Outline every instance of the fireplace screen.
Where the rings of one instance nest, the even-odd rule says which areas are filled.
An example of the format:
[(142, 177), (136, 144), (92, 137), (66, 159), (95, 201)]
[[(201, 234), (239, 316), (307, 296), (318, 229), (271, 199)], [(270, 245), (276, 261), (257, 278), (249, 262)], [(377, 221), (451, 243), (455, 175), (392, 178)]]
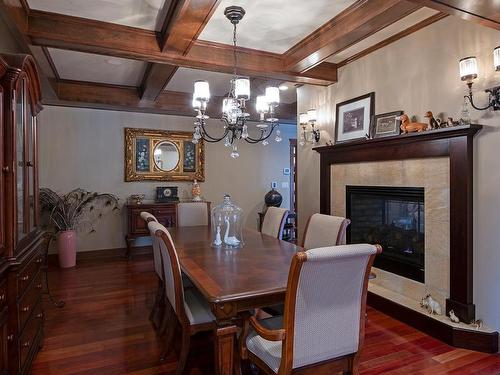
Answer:
[(346, 186), (346, 213), (351, 222), (347, 235), (348, 243), (365, 243), (380, 244), (383, 248), (383, 253), (376, 258), (374, 265), (379, 268), (420, 282), (424, 282), (424, 235), (425, 231), (424, 212), (424, 188)]

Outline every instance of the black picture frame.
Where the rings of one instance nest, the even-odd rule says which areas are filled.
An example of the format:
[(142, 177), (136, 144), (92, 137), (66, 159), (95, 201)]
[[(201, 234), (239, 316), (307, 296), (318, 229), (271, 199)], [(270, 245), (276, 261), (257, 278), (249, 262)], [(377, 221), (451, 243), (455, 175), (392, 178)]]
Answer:
[[(353, 98), (336, 104), (335, 133), (335, 143), (347, 142), (366, 138), (370, 133), (371, 120), (374, 114), (375, 106), (375, 92), (370, 92), (370, 93)], [(347, 118), (351, 119), (348, 126)]]
[(370, 134), (371, 138), (379, 138), (399, 135), (401, 130), (400, 128), (401, 122), (397, 117), (401, 116), (405, 111), (400, 110), (396, 111), (379, 114), (372, 116), (372, 120), (370, 126)]

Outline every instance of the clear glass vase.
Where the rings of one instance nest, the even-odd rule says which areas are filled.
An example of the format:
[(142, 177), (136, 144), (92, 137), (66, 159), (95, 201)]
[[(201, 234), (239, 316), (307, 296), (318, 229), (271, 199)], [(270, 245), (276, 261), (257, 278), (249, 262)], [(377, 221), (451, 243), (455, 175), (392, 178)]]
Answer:
[(212, 247), (220, 249), (235, 249), (243, 247), (244, 244), (242, 234), (243, 220), (242, 209), (232, 203), (230, 196), (226, 194), (221, 204), (214, 207), (212, 210), (211, 224), (212, 228)]

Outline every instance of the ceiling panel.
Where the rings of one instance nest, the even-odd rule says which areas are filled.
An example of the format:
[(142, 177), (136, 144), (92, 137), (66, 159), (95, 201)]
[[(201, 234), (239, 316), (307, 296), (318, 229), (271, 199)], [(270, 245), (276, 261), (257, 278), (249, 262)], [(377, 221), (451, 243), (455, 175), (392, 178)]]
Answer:
[(277, 0), (273, 1), (267, 0), (222, 0), (212, 17), (200, 35), (200, 39), (228, 44), (232, 44), (232, 25), (224, 15), (224, 9), (228, 6), (235, 5), (242, 6), (246, 12), (245, 16), (238, 26), (238, 45), (244, 47), (279, 53), (283, 53), (356, 1), (354, 0)]
[(159, 31), (162, 25), (163, 15), (166, 8), (165, 3), (170, 3), (170, 0), (28, 0), (28, 6), (33, 9), (45, 11), (108, 22), (140, 28)]
[[(206, 71), (186, 68), (179, 68), (164, 90), (192, 93), (195, 80), (206, 80), (209, 82), (211, 95), (218, 96), (224, 96), (228, 93), (230, 82), (232, 75), (230, 74)], [(291, 103), (296, 101), (296, 89), (294, 83), (284, 83), (289, 89), (280, 92), (280, 98), (283, 103)], [(263, 92), (256, 92), (251, 86), (251, 96), (262, 95), (265, 93)]]
[(394, 35), (438, 13), (439, 12), (425, 7), (416, 11), (387, 27), (377, 32), (348, 48), (335, 55), (330, 57), (327, 62), (338, 63)]
[(133, 86), (139, 86), (142, 81), (147, 64), (145, 62), (86, 53), (64, 50), (49, 48), (49, 53), (52, 59), (61, 79), (65, 79), (92, 82), (120, 85)]

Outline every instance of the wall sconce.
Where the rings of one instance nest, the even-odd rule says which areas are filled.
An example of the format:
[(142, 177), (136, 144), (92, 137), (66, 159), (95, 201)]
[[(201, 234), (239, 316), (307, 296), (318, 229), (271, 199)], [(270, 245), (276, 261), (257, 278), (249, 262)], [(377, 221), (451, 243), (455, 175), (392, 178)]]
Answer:
[[(459, 67), (461, 80), (466, 82), (469, 89), (469, 94), (463, 97), (468, 99), (473, 108), (477, 110), (485, 110), (491, 107), (494, 110), (500, 110), (500, 86), (493, 87), (485, 90), (485, 92), (489, 94), (488, 105), (484, 107), (478, 107), (474, 104), (473, 99), (472, 87), (474, 79), (478, 77), (477, 57), (471, 56), (461, 59), (459, 62)], [(500, 71), (500, 46), (494, 49), (493, 53), (494, 67), (496, 71)]]
[[(301, 138), (299, 142), (300, 145), (303, 146), (307, 143), (312, 143), (317, 144), (320, 139), (320, 130), (314, 127), (317, 120), (317, 113), (316, 109), (311, 109), (304, 113), (299, 113), (299, 122), (302, 128)], [(308, 131), (306, 129), (309, 124), (312, 130)]]

